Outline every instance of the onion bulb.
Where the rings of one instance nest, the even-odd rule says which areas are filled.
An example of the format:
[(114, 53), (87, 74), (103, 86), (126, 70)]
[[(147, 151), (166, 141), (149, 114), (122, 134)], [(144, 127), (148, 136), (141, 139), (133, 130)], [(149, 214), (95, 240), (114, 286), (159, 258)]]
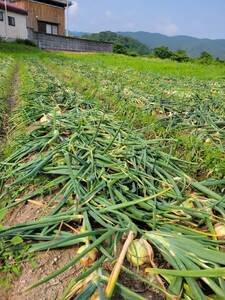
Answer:
[(64, 157), (60, 154), (55, 154), (53, 157), (53, 161), (54, 165), (59, 166), (66, 165), (66, 163)]
[(145, 245), (143, 240), (141, 239), (135, 239), (137, 240), (133, 240), (128, 249), (126, 257), (127, 257), (127, 259), (132, 265), (137, 267), (142, 265), (148, 262), (149, 261), (149, 257), (148, 252)]
[(57, 116), (62, 116), (62, 112), (59, 106), (57, 105), (55, 108), (55, 112)]
[(188, 198), (187, 200), (183, 201), (182, 205), (183, 207), (188, 209), (189, 207), (190, 209), (194, 208), (193, 200), (195, 199), (191, 198)]
[(39, 122), (42, 124), (43, 124), (47, 123), (51, 121), (55, 115), (58, 116), (62, 116), (62, 112), (59, 106), (56, 106), (53, 113), (44, 114), (41, 118)]
[(215, 225), (215, 229), (216, 235), (219, 239), (225, 239), (225, 224), (218, 223)]
[[(89, 266), (95, 262), (97, 257), (97, 249), (94, 248), (81, 258), (80, 261), (82, 265), (82, 266), (87, 267)], [(88, 247), (90, 246), (86, 244), (82, 246), (78, 249), (77, 254), (78, 255), (82, 253), (82, 252)]]
[(42, 124), (48, 123), (50, 121), (48, 115), (44, 114), (40, 120), (39, 122)]

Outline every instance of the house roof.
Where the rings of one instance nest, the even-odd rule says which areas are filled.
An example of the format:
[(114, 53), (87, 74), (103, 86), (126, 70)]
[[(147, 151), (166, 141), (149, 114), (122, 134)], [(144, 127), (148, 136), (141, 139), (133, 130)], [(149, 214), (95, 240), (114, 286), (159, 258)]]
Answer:
[[(67, 1), (65, 0), (54, 0), (51, 2), (54, 2), (62, 5), (65, 6), (67, 5)], [(68, 1), (68, 5), (69, 3), (71, 1)]]
[[(17, 7), (9, 3), (7, 3), (7, 9), (8, 11), (23, 15), (27, 15), (27, 11)], [(0, 8), (1, 10), (5, 10), (5, 4), (4, 2), (0, 0)]]
[[(41, 3), (43, 3), (56, 6), (58, 7), (65, 8), (67, 5), (70, 6), (72, 5), (72, 0), (27, 0), (29, 1)], [(9, 1), (16, 3), (20, 1), (22, 0), (11, 0)], [(4, 1), (2, 0), (0, 0), (0, 1)], [(23, 0), (21, 1), (25, 1)]]
[[(64, 8), (67, 6), (67, 0), (32, 0), (34, 1), (42, 3), (44, 3), (48, 4), (53, 5)], [(69, 7), (71, 5), (69, 0), (68, 3)], [(15, 0), (13, 1), (17, 1), (19, 0)]]

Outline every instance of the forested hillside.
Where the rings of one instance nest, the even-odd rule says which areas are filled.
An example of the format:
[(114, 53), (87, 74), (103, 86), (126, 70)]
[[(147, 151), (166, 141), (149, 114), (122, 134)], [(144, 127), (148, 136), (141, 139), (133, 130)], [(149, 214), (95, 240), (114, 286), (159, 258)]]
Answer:
[(108, 31), (106, 32), (102, 32), (94, 34), (86, 34), (81, 37), (85, 38), (98, 41), (111, 42), (113, 43), (115, 48), (117, 48), (121, 46), (129, 53), (136, 53), (140, 55), (144, 55), (149, 53), (150, 51), (148, 47), (142, 43), (138, 41), (133, 38), (127, 37), (125, 37), (113, 32)]

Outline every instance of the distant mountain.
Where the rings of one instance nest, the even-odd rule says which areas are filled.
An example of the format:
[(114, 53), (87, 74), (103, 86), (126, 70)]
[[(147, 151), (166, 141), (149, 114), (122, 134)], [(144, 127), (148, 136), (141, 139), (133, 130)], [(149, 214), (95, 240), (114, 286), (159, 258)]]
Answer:
[(82, 32), (69, 31), (69, 35), (71, 36), (80, 37), (86, 34), (88, 34), (90, 33)]
[(206, 51), (210, 52), (215, 58), (218, 57), (225, 60), (225, 39), (219, 39), (215, 40), (209, 39), (203, 39), (186, 36), (175, 36), (171, 37), (164, 35), (156, 33), (151, 33), (140, 31), (138, 32), (117, 32), (121, 35), (133, 38), (148, 46), (151, 49), (161, 46), (165, 46), (169, 47), (172, 51), (182, 50), (186, 50), (190, 56), (194, 57), (199, 56), (201, 52)]
[(100, 33), (89, 34), (83, 35), (82, 38), (85, 38), (97, 41), (111, 42), (116, 46), (122, 46), (123, 50), (124, 48), (127, 53), (135, 53), (141, 55), (149, 54), (150, 50), (146, 45), (131, 37), (122, 36), (122, 35), (108, 31), (104, 32), (100, 32)]
[[(225, 39), (214, 39), (216, 40), (208, 39), (203, 39), (187, 36), (173, 36), (171, 37), (157, 33), (152, 33), (139, 31), (137, 32), (117, 32), (118, 34), (123, 36), (132, 38), (140, 42), (146, 46), (150, 49), (154, 49), (154, 48), (162, 46), (166, 46), (170, 48), (170, 49), (174, 51), (181, 50), (186, 50), (189, 55), (193, 57), (199, 56), (203, 51), (207, 51), (211, 53), (215, 58), (218, 57), (225, 60)], [(89, 35), (91, 34), (80, 32), (70, 32), (70, 34), (76, 36), (80, 37), (84, 35)]]

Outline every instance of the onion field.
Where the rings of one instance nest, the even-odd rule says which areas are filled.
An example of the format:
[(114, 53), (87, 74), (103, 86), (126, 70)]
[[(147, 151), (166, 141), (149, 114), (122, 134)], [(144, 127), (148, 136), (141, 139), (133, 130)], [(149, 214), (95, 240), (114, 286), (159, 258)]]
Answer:
[(221, 65), (207, 66), (188, 63), (184, 64), (116, 55), (96, 54), (72, 54), (44, 52), (21, 46), (0, 47), (0, 144), (0, 299), (77, 299), (170, 299), (199, 300), (224, 299), (225, 290), (225, 67)]

